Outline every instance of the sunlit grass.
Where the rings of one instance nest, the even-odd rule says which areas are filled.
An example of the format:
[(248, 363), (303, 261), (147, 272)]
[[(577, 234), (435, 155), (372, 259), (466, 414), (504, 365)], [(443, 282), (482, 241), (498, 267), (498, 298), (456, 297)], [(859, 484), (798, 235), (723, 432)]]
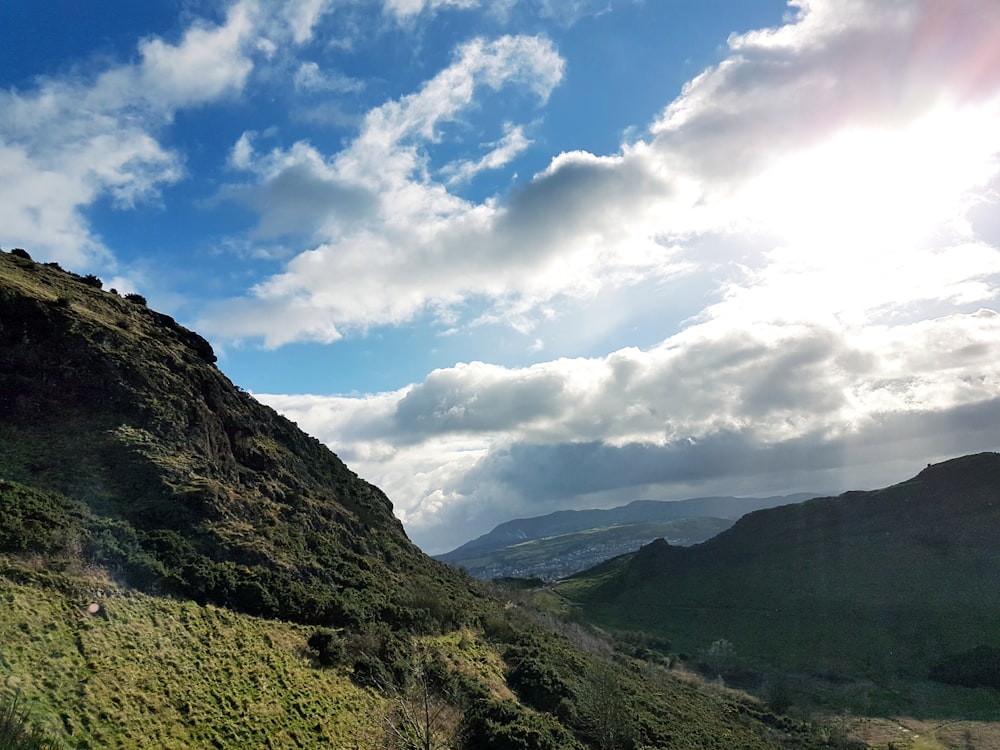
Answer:
[[(354, 685), (345, 671), (316, 668), (305, 648), (310, 628), (254, 618), (218, 608), (124, 592), (111, 583), (97, 579), (64, 579), (61, 590), (18, 583), (0, 577), (0, 645), (0, 674), (8, 691), (19, 690), (44, 728), (65, 737), (70, 747), (345, 747), (377, 745), (381, 738), (380, 697)], [(101, 606), (97, 613), (87, 612), (92, 603)]]

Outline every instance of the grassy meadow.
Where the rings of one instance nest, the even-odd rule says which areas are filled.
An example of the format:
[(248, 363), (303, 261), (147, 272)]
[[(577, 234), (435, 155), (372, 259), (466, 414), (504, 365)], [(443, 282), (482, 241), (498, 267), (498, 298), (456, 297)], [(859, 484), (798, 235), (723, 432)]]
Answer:
[(5, 692), (19, 691), (35, 722), (73, 748), (218, 747), (232, 748), (373, 747), (381, 742), (384, 698), (354, 685), (345, 671), (317, 668), (305, 645), (311, 628), (261, 619), (210, 606), (124, 591), (105, 578), (52, 575), (4, 563), (0, 565), (0, 667)]

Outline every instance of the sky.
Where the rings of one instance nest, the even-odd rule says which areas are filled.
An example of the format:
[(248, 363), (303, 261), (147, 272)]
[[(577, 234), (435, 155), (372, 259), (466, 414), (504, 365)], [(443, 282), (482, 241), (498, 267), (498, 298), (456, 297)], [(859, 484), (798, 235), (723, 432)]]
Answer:
[(873, 488), (908, 479), (929, 462), (1000, 447), (1000, 11), (995, 0), (427, 0), (107, 0), (3, 0), (0, 11), (0, 243), (133, 293), (209, 338), (228, 377), (329, 445), (352, 469), (387, 492), (410, 537), (429, 553), (447, 551), (511, 518), (654, 499)]

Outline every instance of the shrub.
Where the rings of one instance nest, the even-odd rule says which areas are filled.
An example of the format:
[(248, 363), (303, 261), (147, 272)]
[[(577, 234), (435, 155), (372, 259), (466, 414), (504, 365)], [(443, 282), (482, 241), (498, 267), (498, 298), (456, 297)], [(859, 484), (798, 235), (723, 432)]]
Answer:
[(27, 260), (32, 260), (30, 255), (27, 251), (22, 248), (13, 248), (10, 252), (11, 255)]
[(381, 624), (367, 627), (352, 639), (349, 647), (351, 652), (358, 654), (354, 663), (354, 681), (361, 686), (369, 686), (384, 690), (404, 687), (411, 675), (413, 658), (412, 645), (408, 640)]
[(489, 699), (479, 701), (465, 713), (462, 731), (464, 747), (479, 750), (522, 750), (528, 748), (536, 750), (580, 750), (581, 746), (554, 718), (545, 714), (530, 713), (514, 701)]
[(553, 654), (542, 648), (534, 646), (512, 646), (504, 653), (504, 661), (508, 664), (507, 683), (523, 702), (538, 710), (551, 713), (557, 711), (571, 693), (570, 689), (559, 669)]
[(139, 294), (135, 293), (129, 293), (124, 296), (125, 299), (138, 304), (145, 306), (147, 305), (147, 301), (145, 297)]
[(103, 288), (103, 283), (100, 278), (93, 274), (88, 274), (80, 279), (83, 283), (89, 286), (100, 289)]
[(56, 742), (30, 726), (28, 711), (19, 705), (19, 693), (12, 696), (5, 696), (0, 699), (0, 750), (47, 750), (56, 748)]
[(339, 634), (335, 630), (328, 628), (319, 628), (308, 638), (308, 647), (316, 653), (317, 661), (324, 666), (335, 666), (343, 663), (346, 655), (345, 643)]

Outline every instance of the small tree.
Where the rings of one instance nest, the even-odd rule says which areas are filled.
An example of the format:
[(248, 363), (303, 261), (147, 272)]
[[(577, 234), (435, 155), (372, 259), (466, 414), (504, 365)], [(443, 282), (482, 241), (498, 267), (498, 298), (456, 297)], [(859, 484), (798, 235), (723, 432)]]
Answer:
[(637, 732), (633, 720), (634, 712), (612, 669), (605, 665), (598, 665), (587, 674), (587, 681), (578, 693), (577, 702), (577, 710), (580, 718), (579, 722), (595, 743), (595, 747), (605, 750), (625, 750), (635, 746)]
[(384, 717), (388, 746), (398, 750), (445, 750), (455, 746), (463, 713), (454, 705), (455, 701), (445, 686), (435, 679), (427, 663), (423, 662), (416, 667), (409, 683), (403, 688), (390, 691), (389, 705)]
[(32, 260), (31, 256), (27, 251), (22, 248), (13, 248), (10, 252), (11, 255), (17, 257), (27, 260)]

